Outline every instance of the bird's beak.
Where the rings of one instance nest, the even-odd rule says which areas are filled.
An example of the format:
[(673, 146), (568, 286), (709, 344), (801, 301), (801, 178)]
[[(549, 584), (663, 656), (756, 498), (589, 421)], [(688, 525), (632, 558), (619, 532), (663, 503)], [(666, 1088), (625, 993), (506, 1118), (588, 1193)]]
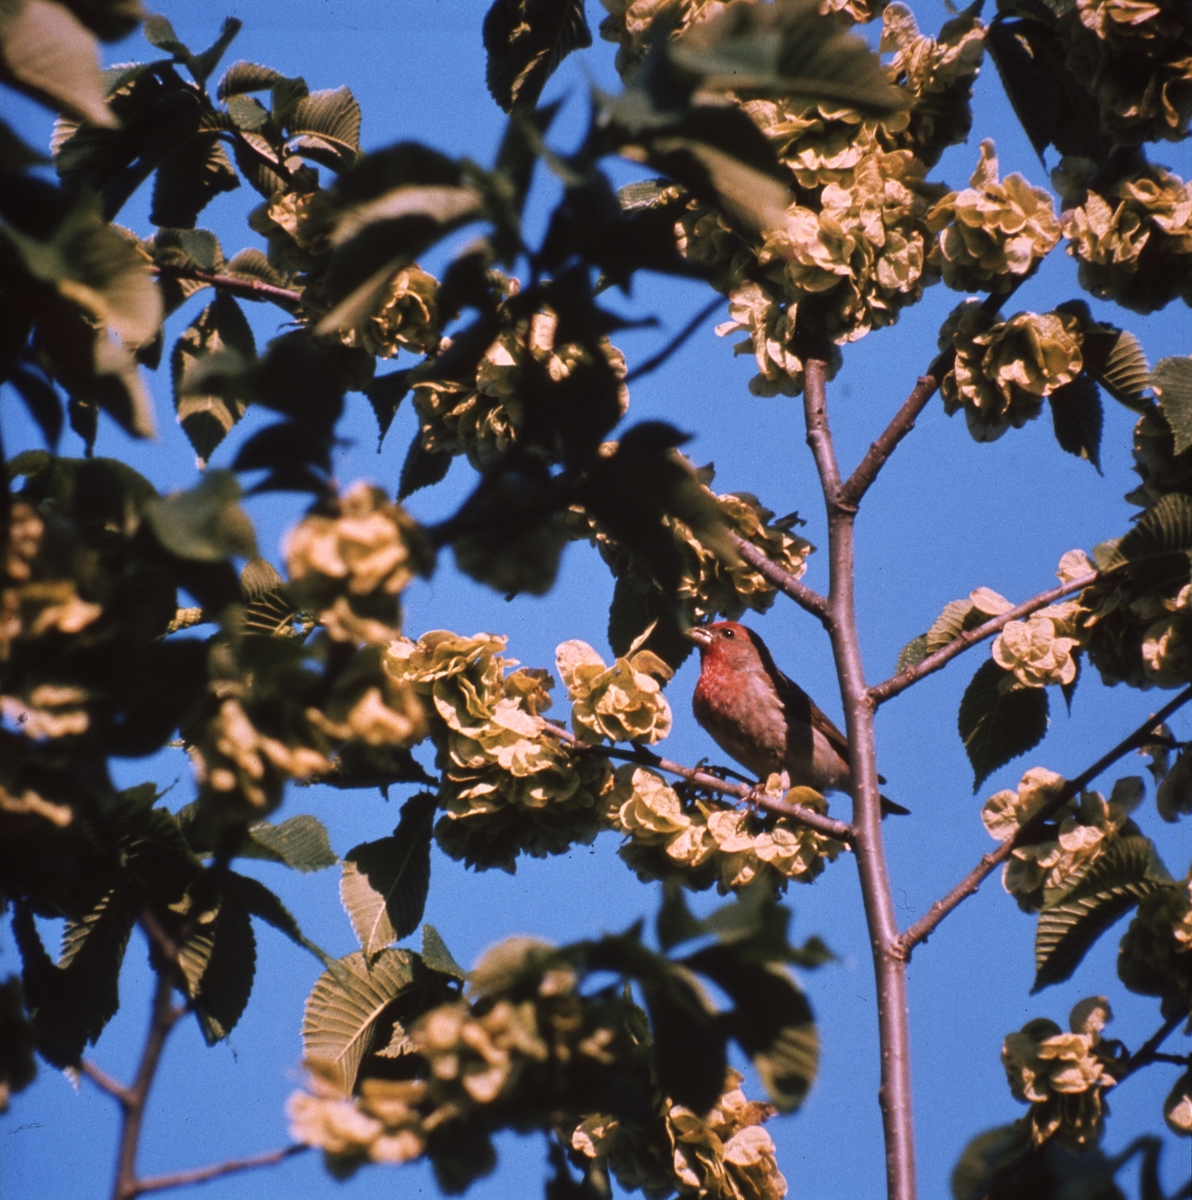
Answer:
[(698, 646), (702, 650), (706, 649), (711, 645), (712, 639), (712, 635), (705, 627), (699, 626), (695, 626), (687, 631), (686, 636)]

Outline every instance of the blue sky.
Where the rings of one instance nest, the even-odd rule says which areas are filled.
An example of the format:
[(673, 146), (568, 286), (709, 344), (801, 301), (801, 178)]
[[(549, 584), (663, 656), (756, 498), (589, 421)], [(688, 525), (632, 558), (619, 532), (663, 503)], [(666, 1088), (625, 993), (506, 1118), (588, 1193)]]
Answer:
[[(1056, 447), (1047, 416), (991, 445), (977, 446), (935, 399), (870, 492), (858, 523), (858, 609), (868, 678), (891, 675), (900, 646), (929, 625), (945, 603), (985, 584), (1017, 602), (1052, 585), (1060, 554), (1123, 533), (1131, 514), (1131, 415), (1107, 399), (1102, 476)], [(922, 1196), (942, 1197), (960, 1149), (978, 1131), (1019, 1117), (998, 1059), (1003, 1036), (1037, 1015), (1065, 1023), (1073, 1002), (1105, 991), (1118, 1018), (1107, 1032), (1136, 1047), (1159, 1025), (1156, 1003), (1124, 992), (1114, 976), (1117, 926), (1069, 982), (1031, 998), (1034, 926), (993, 877), (916, 952), (908, 973)], [(362, 104), (366, 150), (407, 138), (490, 163), (505, 120), (485, 90), (480, 28), (486, 0), (258, 0), (220, 5), (174, 0), (161, 8), (193, 49), (213, 42), (225, 14), (245, 23), (226, 60), (245, 58), (305, 76), (312, 89), (348, 84)], [(1165, 701), (1163, 694), (1107, 689), (1087, 670), (1069, 716), (1055, 696), (1050, 735), (1038, 750), (998, 771), (977, 795), (955, 724), (959, 698), (986, 651), (978, 649), (880, 710), (877, 746), (889, 793), (915, 814), (886, 826), (895, 899), (904, 925), (916, 919), (993, 845), (979, 820), (980, 801), (1037, 764), (1072, 777)], [(874, 987), (855, 871), (846, 854), (811, 887), (791, 886), (795, 936), (822, 935), (839, 960), (804, 977), (822, 1037), (821, 1076), (801, 1112), (770, 1124), (793, 1196), (875, 1197), (885, 1186), (877, 1088)], [(320, 965), (267, 928), (258, 931), (258, 988), (230, 1042), (207, 1050), (190, 1022), (173, 1035), (150, 1105), (139, 1166), (146, 1175), (259, 1152), (287, 1142), (283, 1103), (299, 1079), (301, 1007)], [(812, 542), (826, 544), (822, 506), (796, 400), (754, 398), (746, 388), (754, 367), (711, 333), (712, 321), (666, 367), (633, 386), (629, 419), (664, 418), (693, 433), (692, 457), (716, 463), (718, 491), (751, 490), (776, 512), (800, 511)], [(470, 873), (436, 853), (426, 914), (465, 966), (486, 946), (513, 932), (562, 941), (620, 929), (657, 909), (658, 889), (641, 885), (616, 856), (617, 838), (608, 834), (560, 859), (522, 861), (516, 875)], [(580, 637), (608, 654), (605, 629), (613, 582), (594, 551), (579, 545), (566, 553), (558, 585), (548, 597), (509, 602), (459, 577), (446, 556), (433, 580), (407, 592), (404, 627), (412, 637), (433, 628), (508, 633), (510, 654), (526, 665), (552, 667), (557, 643)], [(119, 1122), (114, 1102), (47, 1069), (0, 1121), (0, 1199), (107, 1196)], [(937, 327), (959, 297), (938, 286), (896, 326), (845, 349), (845, 366), (828, 391), (841, 464), (855, 463), (933, 358)], [(341, 1185), (312, 1156), (205, 1186), (222, 1200), (434, 1194), (432, 1175), (423, 1166), (367, 1169)], [(752, 619), (783, 666), (839, 721), (841, 715), (828, 643), (815, 621), (780, 598), (768, 615)], [(987, 64), (976, 87), (974, 140), (949, 151), (932, 177), (965, 186), (982, 136), (996, 137), (1003, 174), (1019, 169), (1038, 185), (1047, 183)], [(173, 420), (166, 369), (150, 376), (161, 434), (153, 444), (133, 444), (105, 421), (96, 452), (126, 456), (163, 491), (195, 482), (194, 455)], [(393, 831), (401, 797), (294, 788), (280, 817), (310, 810), (327, 823), (336, 852)], [(381, 455), (366, 398), (350, 395), (336, 475), (345, 483), (367, 477), (393, 490), (415, 422), (408, 405), (400, 411)], [(262, 864), (255, 871), (284, 897), (310, 937), (337, 955), (357, 948), (338, 900), (338, 870), (302, 877)], [(662, 327), (618, 336), (631, 367), (649, 357), (707, 301), (701, 286), (642, 277), (630, 299), (615, 296), (610, 305), (630, 315), (657, 314)], [(107, 1072), (130, 1079), (145, 1029), (149, 980), (143, 945), (134, 934), (122, 983), (123, 1008), (92, 1053)], [(1178, 1070), (1158, 1065), (1110, 1094), (1109, 1150), (1162, 1127), (1160, 1106)], [(566, 147), (583, 126), (589, 83), (616, 91), (612, 46), (600, 43), (568, 62), (545, 94), (570, 98), (551, 138)], [(544, 1170), (542, 1138), (502, 1137), (498, 1171), (470, 1191), (479, 1200), (536, 1194)], [(1188, 309), (1178, 304), (1147, 319), (1093, 305), (1139, 335), (1151, 360), (1189, 352)], [(689, 662), (667, 688), (676, 719), (666, 754), (690, 764), (716, 750), (689, 714), (697, 667)], [(1012, 309), (1046, 310), (1078, 293), (1073, 263), (1059, 250), (1017, 295)], [(121, 784), (178, 781), (167, 803), (191, 799), (190, 770), (180, 750), (116, 765)], [(246, 188), (218, 199), (201, 218), (231, 253), (259, 242), (243, 221), (256, 196)], [(1164, 826), (1149, 795), (1138, 819), (1177, 876), (1192, 856), (1188, 825)], [(271, 495), (248, 503), (268, 556), (301, 508), (301, 497)], [(475, 478), (461, 459), (440, 488), (413, 497), (409, 507), (423, 521), (446, 514)], [(50, 117), (5, 91), (0, 114), (37, 145), (49, 140)], [(39, 442), (8, 392), (0, 416), (8, 454)], [(1169, 1190), (1185, 1175), (1189, 1149), (1168, 1139), (1163, 1172)], [(280, 310), (249, 305), (259, 346), (280, 329)], [(109, 63), (149, 58), (154, 51), (137, 35), (105, 52)], [(119, 220), (147, 233), (148, 196), (137, 195)], [(213, 461), (227, 466), (238, 442), (265, 419), (252, 413)], [(1164, 145), (1153, 156), (1187, 179), (1186, 149)], [(941, 3), (915, 6), (925, 32), (947, 18)], [(0, 927), (0, 975), (17, 967), (10, 934)], [(813, 555), (806, 582), (826, 590), (826, 556)], [(207, 299), (204, 293), (170, 320), (174, 337)], [(542, 222), (551, 194), (549, 180), (536, 192), (532, 218)], [(1133, 759), (1101, 782), (1143, 770)], [(589, 0), (593, 27), (604, 12)]]

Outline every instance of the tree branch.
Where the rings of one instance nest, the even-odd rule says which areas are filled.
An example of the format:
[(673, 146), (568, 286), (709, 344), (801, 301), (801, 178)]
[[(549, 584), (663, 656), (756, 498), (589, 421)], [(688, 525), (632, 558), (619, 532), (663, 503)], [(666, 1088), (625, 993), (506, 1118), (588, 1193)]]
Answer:
[(113, 1097), (125, 1108), (130, 1107), (133, 1102), (132, 1094), (128, 1088), (102, 1070), (94, 1061), (83, 1059), (80, 1065), (81, 1072), (91, 1079), (99, 1088)]
[(1173, 1060), (1182, 1065), (1187, 1065), (1187, 1059), (1159, 1054), (1159, 1048), (1170, 1034), (1181, 1024), (1188, 1015), (1187, 1011), (1169, 1017), (1164, 1023), (1125, 1063), (1122, 1073), (1116, 1077), (1119, 1083), (1152, 1062)]
[(718, 294), (715, 299), (698, 312), (678, 334), (658, 353), (627, 374), (624, 383), (629, 384), (651, 373), (666, 362), (698, 329), (708, 317), (712, 315), (726, 299)]
[(754, 785), (732, 783), (713, 774), (684, 766), (660, 757), (640, 747), (632, 751), (621, 750), (614, 747), (584, 743), (564, 727), (545, 721), (545, 731), (565, 742), (575, 750), (595, 754), (611, 759), (636, 763), (680, 777), (700, 787), (733, 797), (779, 815), (789, 817), (819, 832), (848, 844), (852, 843), (853, 831), (849, 825), (800, 805), (789, 804), (769, 796)]
[(147, 1099), (167, 1039), (182, 1011), (173, 1006), (173, 985), (169, 968), (164, 966), (157, 974), (150, 1024), (135, 1081), (129, 1090), (124, 1109), (115, 1182), (112, 1195), (113, 1200), (131, 1200), (139, 1194), (140, 1184), (136, 1176), (136, 1160)]
[(302, 292), (273, 285), (258, 280), (207, 272), (192, 268), (167, 265), (155, 265), (150, 267), (150, 272), (161, 277), (201, 283), (250, 300), (270, 301), (292, 313), (301, 308)]
[(933, 904), (924, 917), (909, 927), (898, 940), (891, 952), (908, 960), (913, 948), (928, 937), (945, 917), (965, 899), (976, 892), (986, 877), (1009, 858), (1017, 847), (1031, 840), (1045, 822), (1105, 770), (1131, 751), (1149, 742), (1151, 731), (1192, 699), (1192, 687), (1188, 687), (1079, 776), (1065, 784), (1057, 793), (1032, 819), (1021, 826), (1016, 835), (989, 853), (944, 897)]
[(1094, 571), (1068, 583), (1039, 594), (975, 628), (962, 634), (915, 665), (904, 670), (870, 689), (869, 694), (874, 703), (878, 705), (900, 693), (924, 677), (939, 670), (954, 658), (972, 646), (999, 632), (1008, 624), (1031, 614), (1066, 596), (1090, 586), (1098, 580), (1101, 573)]
[[(954, 365), (955, 348), (949, 348), (935, 358), (925, 375), (920, 377), (910, 394), (881, 435), (872, 444), (845, 484), (839, 490), (839, 502), (845, 506), (857, 506), (897, 446), (914, 427), (915, 422)], [(982, 303), (982, 308), (989, 313), (997, 313), (1003, 305), (1025, 281), (1027, 276), (1014, 278), (1009, 290), (1001, 293), (990, 293)]]
[(135, 1195), (177, 1187), (201, 1183), (227, 1175), (266, 1166), (275, 1165), (311, 1148), (304, 1144), (295, 1144), (247, 1158), (229, 1161), (166, 1175), (153, 1176), (137, 1181)]
[(793, 575), (770, 560), (760, 549), (737, 534), (730, 534), (731, 539), (735, 547), (745, 561), (779, 590), (820, 621), (827, 629), (830, 625), (831, 619), (826, 598), (805, 585)]
[(843, 491), (826, 411), (826, 362), (813, 358), (807, 360), (804, 405), (807, 439), (817, 466), (828, 515), (830, 584), (828, 625), (845, 712), (853, 799), (853, 849), (857, 862), (876, 981), (881, 1062), (880, 1102), (885, 1147), (888, 1200), (915, 1200), (916, 1178), (905, 962), (889, 952), (899, 935), (884, 850), (873, 719), (875, 709), (866, 684), (856, 621), (854, 524), (857, 503)]

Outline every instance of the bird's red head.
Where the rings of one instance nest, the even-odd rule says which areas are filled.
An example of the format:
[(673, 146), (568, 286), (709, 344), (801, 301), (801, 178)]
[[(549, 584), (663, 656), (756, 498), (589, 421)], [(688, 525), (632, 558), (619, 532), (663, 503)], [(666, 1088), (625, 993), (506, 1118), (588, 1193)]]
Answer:
[(723, 621), (693, 628), (688, 634), (699, 648), (702, 670), (745, 670), (755, 667), (762, 657), (759, 647), (760, 639), (750, 630), (737, 622)]

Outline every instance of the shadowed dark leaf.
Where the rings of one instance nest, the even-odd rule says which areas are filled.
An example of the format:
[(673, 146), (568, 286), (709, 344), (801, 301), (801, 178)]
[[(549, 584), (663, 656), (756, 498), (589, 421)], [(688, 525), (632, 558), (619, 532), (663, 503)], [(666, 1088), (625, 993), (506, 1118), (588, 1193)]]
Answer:
[(509, 112), (515, 105), (532, 108), (549, 78), (569, 52), (591, 46), (592, 38), (586, 19), (584, 0), (495, 0), (483, 21), (483, 39), (487, 57), (486, 80), (489, 92), (504, 111)]
[(1100, 474), (1100, 448), (1103, 420), (1103, 410), (1098, 386), (1090, 374), (1083, 372), (1070, 383), (1062, 386), (1048, 396), (1051, 409), (1056, 440), (1065, 452), (1087, 459)]
[(1003, 691), (1001, 685), (1012, 676), (991, 659), (983, 663), (970, 682), (961, 701), (958, 718), (958, 729), (974, 770), (974, 793), (993, 771), (1037, 745), (1045, 735), (1048, 725), (1048, 697), (1045, 689), (1020, 687)]
[(449, 451), (427, 451), (423, 445), (421, 431), (416, 431), (402, 466), (398, 491), (398, 499), (403, 500), (418, 490), (437, 484), (445, 478), (454, 458)]

